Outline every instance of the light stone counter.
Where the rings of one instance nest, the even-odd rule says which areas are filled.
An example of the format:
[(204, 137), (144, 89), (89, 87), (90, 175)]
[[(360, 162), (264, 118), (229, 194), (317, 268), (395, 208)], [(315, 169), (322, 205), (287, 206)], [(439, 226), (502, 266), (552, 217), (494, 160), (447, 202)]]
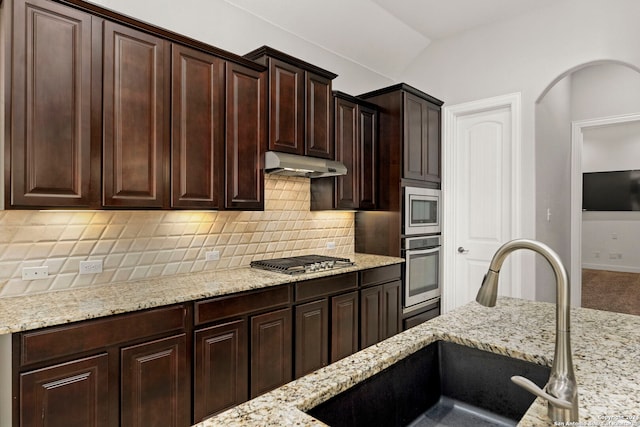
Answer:
[(194, 273), (90, 287), (27, 296), (0, 298), (0, 335), (118, 314), (223, 295), (356, 271), (400, 263), (404, 261), (400, 258), (363, 254), (352, 254), (345, 256), (356, 262), (354, 266), (332, 270), (291, 276), (248, 267), (228, 270)]
[[(555, 335), (555, 305), (501, 297), (496, 307), (486, 308), (474, 302), (395, 336), (257, 398), (198, 424), (197, 427), (227, 426), (320, 426), (324, 424), (302, 412), (318, 405), (346, 389), (377, 373), (401, 359), (437, 340), (445, 340), (549, 366), (553, 359)], [(640, 317), (581, 308), (571, 310), (572, 350), (578, 385), (580, 412), (580, 426), (640, 426)], [(519, 423), (523, 427), (553, 425), (546, 414), (546, 404), (538, 398)]]

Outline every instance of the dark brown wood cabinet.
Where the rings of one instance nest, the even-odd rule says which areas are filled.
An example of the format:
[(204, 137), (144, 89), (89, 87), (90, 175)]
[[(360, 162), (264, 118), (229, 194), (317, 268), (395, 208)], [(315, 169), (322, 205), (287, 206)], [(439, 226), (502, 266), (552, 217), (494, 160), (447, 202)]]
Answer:
[(360, 349), (365, 348), (392, 336), (402, 331), (401, 317), (402, 313), (401, 306), (401, 299), (402, 283), (400, 279), (400, 268), (396, 265), (367, 270), (360, 273), (361, 284), (363, 288), (360, 292)]
[(267, 128), (266, 113), (266, 74), (234, 63), (228, 62), (226, 68), (226, 183), (225, 209), (264, 210), (264, 152), (266, 148), (266, 132)]
[(403, 161), (403, 178), (421, 181), (440, 182), (441, 173), (440, 162), (440, 106), (407, 91), (404, 95), (404, 124)]
[(17, 379), (13, 387), (14, 412), (13, 427), (50, 426), (117, 426), (156, 425), (191, 426), (190, 402), (191, 377), (190, 326), (189, 315), (192, 309), (187, 304), (171, 306), (20, 333), (13, 336), (13, 372)]
[(221, 208), (224, 183), (224, 163), (225, 61), (220, 58), (186, 46), (172, 44), (172, 94), (171, 185), (171, 208)]
[(92, 181), (92, 157), (100, 153), (92, 150), (91, 118), (94, 82), (92, 78), (92, 55), (101, 56), (100, 45), (94, 50), (91, 14), (44, 0), (17, 0), (3, 5), (7, 14), (4, 24), (8, 24), (6, 31), (6, 98), (11, 102), (6, 104), (6, 147), (8, 170), (5, 181), (6, 207), (88, 207), (96, 203), (99, 181)]
[(290, 286), (284, 285), (255, 291), (194, 302), (194, 322), (196, 329), (194, 333), (194, 394), (193, 401), (195, 423), (292, 380), (293, 375), (292, 310), (292, 291)]
[(348, 356), (358, 351), (358, 338), (359, 334), (358, 330), (359, 300), (358, 292), (357, 291), (331, 297), (331, 355), (330, 359), (331, 363)]
[(441, 162), (440, 158), (441, 144), (440, 110), (443, 102), (409, 85), (402, 83), (357, 96), (378, 106), (379, 114), (379, 157), (385, 160), (386, 167), (381, 167), (379, 178), (380, 207), (385, 210), (395, 207), (395, 197), (402, 180), (429, 183), (434, 187), (439, 188), (441, 177)]
[(294, 353), (295, 357), (294, 364), (294, 377), (298, 378), (306, 374), (314, 371), (328, 364), (329, 356), (329, 307), (327, 299), (325, 298), (317, 301), (299, 305), (295, 307), (295, 333), (294, 340), (295, 346)]
[(151, 426), (187, 426), (191, 424), (190, 376), (186, 333), (126, 347), (121, 349), (121, 425), (134, 427)]
[(329, 277), (299, 282), (295, 286), (295, 302), (300, 304), (295, 305), (294, 362), (294, 374), (296, 378), (321, 368), (339, 359), (354, 353), (358, 350), (358, 310), (357, 273), (347, 273)]
[(292, 311), (291, 307), (250, 317), (250, 376), (251, 380), (250, 397), (252, 398), (285, 384), (293, 379), (292, 374)]
[(6, 207), (142, 208), (263, 209), (262, 166), (267, 139), (267, 97), (266, 67), (228, 52), (116, 13), (90, 3), (46, 0), (7, 0), (2, 4), (8, 28), (2, 32), (5, 98), (5, 201)]
[(234, 321), (197, 330), (194, 335), (194, 422), (199, 422), (215, 414), (247, 400), (249, 380), (248, 373), (248, 354), (247, 323), (245, 319)]
[(378, 165), (377, 160), (377, 112), (375, 106), (357, 98), (341, 92), (334, 91), (334, 135), (336, 150), (336, 160), (341, 162), (347, 167), (347, 175), (335, 177), (319, 178), (311, 180), (311, 210), (346, 209), (372, 210), (376, 208), (377, 181), (376, 181)]
[(403, 83), (360, 95), (358, 95), (378, 107), (378, 136), (377, 153), (379, 161), (376, 180), (377, 212), (359, 212), (356, 217), (355, 248), (358, 252), (392, 256), (400, 256), (400, 242), (402, 234), (402, 219), (403, 188), (409, 186), (440, 189), (441, 185), (440, 156), (441, 145), (440, 128), (440, 112), (443, 102), (409, 85)]
[(164, 169), (168, 163), (170, 110), (169, 105), (169, 42), (159, 37), (108, 21), (104, 22), (103, 121), (104, 136), (103, 143), (103, 206), (108, 207), (132, 207), (161, 208), (165, 203), (165, 183), (168, 171)]
[(19, 424), (16, 420), (13, 425), (28, 426), (37, 426), (44, 425), (54, 427), (104, 427), (109, 426), (109, 410), (108, 399), (109, 391), (108, 368), (108, 356), (105, 352), (94, 356), (75, 360), (19, 374), (20, 393)]
[(268, 148), (270, 150), (330, 159), (334, 159), (334, 152), (332, 136), (331, 112), (332, 106), (331, 83), (337, 75), (264, 45), (244, 56), (267, 66), (269, 71), (269, 119), (270, 127)]

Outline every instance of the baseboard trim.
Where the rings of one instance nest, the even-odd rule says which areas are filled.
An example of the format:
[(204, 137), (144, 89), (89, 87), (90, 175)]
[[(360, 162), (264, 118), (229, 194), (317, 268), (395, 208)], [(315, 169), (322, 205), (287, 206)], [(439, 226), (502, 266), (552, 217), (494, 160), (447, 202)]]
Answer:
[(619, 272), (640, 273), (640, 267), (632, 266), (609, 265), (603, 264), (589, 264), (583, 263), (581, 268), (586, 269), (603, 270)]

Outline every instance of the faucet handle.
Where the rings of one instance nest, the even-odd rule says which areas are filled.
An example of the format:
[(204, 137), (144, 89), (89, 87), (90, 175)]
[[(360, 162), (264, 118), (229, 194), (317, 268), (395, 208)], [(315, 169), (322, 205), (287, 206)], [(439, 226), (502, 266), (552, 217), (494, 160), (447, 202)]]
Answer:
[(525, 389), (533, 394), (546, 400), (555, 407), (565, 409), (572, 409), (572, 404), (568, 401), (554, 397), (543, 390), (530, 380), (524, 377), (520, 376), (512, 376), (511, 379), (514, 383)]

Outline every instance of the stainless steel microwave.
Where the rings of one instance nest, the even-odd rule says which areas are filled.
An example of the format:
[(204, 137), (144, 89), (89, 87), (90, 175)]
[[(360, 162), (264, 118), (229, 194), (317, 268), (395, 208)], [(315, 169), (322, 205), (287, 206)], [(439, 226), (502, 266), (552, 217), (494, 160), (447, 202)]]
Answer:
[(441, 190), (415, 187), (404, 187), (404, 201), (403, 208), (404, 214), (403, 235), (437, 234), (441, 232)]

